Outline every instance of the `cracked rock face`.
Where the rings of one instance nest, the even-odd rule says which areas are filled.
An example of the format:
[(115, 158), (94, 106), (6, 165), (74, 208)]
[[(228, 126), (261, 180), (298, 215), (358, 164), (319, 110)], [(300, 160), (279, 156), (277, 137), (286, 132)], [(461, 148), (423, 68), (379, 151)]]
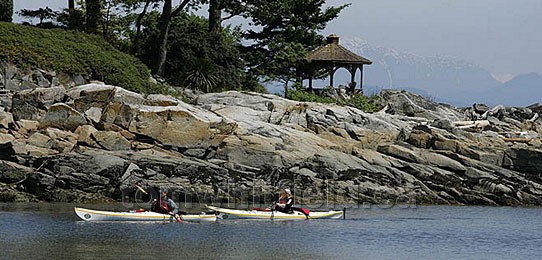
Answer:
[[(227, 199), (251, 201), (273, 199), (278, 188), (291, 187), (300, 202), (313, 202), (331, 197), (338, 202), (355, 203), (416, 203), (484, 205), (542, 205), (542, 157), (540, 140), (541, 122), (534, 115), (537, 107), (528, 109), (488, 108), (478, 104), (469, 109), (456, 109), (404, 91), (384, 91), (382, 95), (386, 108), (376, 113), (366, 113), (355, 108), (326, 104), (296, 102), (272, 95), (231, 91), (198, 96), (194, 106), (172, 97), (160, 95), (143, 96), (117, 87), (100, 84), (88, 84), (44, 97), (45, 90), (25, 90), (14, 95), (13, 107), (2, 114), (3, 121), (0, 125), (0, 180), (4, 185), (0, 192), (17, 195), (3, 197), (18, 200), (75, 201), (99, 201), (132, 198), (137, 195), (137, 187), (173, 190), (177, 200), (221, 201)], [(488, 124), (469, 126), (468, 121), (474, 117)]]

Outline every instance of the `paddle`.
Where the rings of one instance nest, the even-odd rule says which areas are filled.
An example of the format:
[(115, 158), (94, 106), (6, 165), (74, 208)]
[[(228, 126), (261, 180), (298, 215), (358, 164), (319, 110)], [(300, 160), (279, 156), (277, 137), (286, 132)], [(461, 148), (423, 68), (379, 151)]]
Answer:
[(148, 191), (147, 193), (143, 188), (136, 184), (135, 183), (136, 188), (137, 188), (142, 192), (147, 195), (148, 195)]
[(274, 218), (275, 206), (277, 203), (277, 201), (273, 201), (271, 205), (269, 207), (271, 210), (271, 220), (275, 219)]

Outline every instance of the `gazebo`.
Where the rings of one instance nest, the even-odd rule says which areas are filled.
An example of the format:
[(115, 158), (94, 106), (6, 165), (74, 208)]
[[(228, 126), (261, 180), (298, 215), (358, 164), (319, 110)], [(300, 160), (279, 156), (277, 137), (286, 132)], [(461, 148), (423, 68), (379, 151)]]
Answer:
[(309, 80), (309, 90), (312, 90), (313, 85), (312, 83), (314, 75), (317, 70), (324, 69), (329, 73), (330, 79), (330, 86), (334, 88), (334, 75), (337, 70), (341, 68), (347, 69), (351, 75), (351, 80), (349, 84), (349, 92), (354, 94), (356, 86), (355, 78), (358, 68), (360, 71), (360, 89), (363, 94), (363, 65), (371, 65), (373, 62), (350, 51), (339, 44), (339, 37), (333, 33), (327, 37), (327, 45), (320, 47), (311, 53), (308, 58), (301, 60), (297, 68), (298, 74), (302, 80), (307, 79)]

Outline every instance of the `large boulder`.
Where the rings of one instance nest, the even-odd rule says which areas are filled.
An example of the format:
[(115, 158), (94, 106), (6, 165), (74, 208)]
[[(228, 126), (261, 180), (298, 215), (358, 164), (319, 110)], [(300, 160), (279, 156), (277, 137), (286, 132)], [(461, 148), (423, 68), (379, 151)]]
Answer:
[(18, 120), (24, 119), (31, 120), (37, 120), (47, 111), (49, 107), (56, 103), (64, 101), (66, 90), (62, 87), (52, 87), (50, 88), (39, 88), (24, 90), (14, 94), (12, 100), (12, 112), (14, 117)]
[(84, 116), (74, 109), (67, 105), (62, 103), (57, 103), (59, 104), (52, 105), (47, 112), (43, 117), (39, 119), (40, 124), (39, 128), (43, 129), (49, 127), (53, 127), (66, 130), (74, 131), (79, 126), (87, 124), (87, 122)]
[(140, 94), (117, 87), (108, 85), (93, 83), (72, 88), (67, 94), (70, 99), (74, 100), (74, 105), (76, 110), (83, 112), (93, 107), (104, 109), (111, 103), (135, 105), (143, 104), (145, 98)]
[(433, 102), (419, 95), (401, 90), (383, 90), (380, 94), (387, 104), (386, 112), (391, 114), (412, 117), (418, 117), (425, 118), (432, 121), (439, 119), (447, 119), (451, 121), (457, 121), (464, 120), (465, 116), (460, 113), (451, 107)]
[(532, 174), (541, 175), (542, 163), (542, 150), (538, 149), (524, 148), (514, 148), (507, 149), (504, 155), (503, 167), (511, 169), (516, 171), (528, 173)]
[(177, 106), (180, 102), (176, 99), (170, 96), (163, 95), (159, 94), (152, 94), (147, 96), (144, 102), (145, 105), (154, 106)]
[(14, 183), (22, 181), (31, 173), (34, 172), (32, 168), (20, 165), (13, 162), (6, 161), (0, 160), (0, 183)]
[(79, 127), (78, 127), (74, 133), (78, 135), (77, 142), (81, 144), (88, 146), (95, 147), (99, 147), (93, 136), (93, 134), (97, 132), (98, 130), (92, 126), (90, 125), (84, 125)]
[(397, 158), (404, 161), (416, 163), (426, 165), (432, 165), (440, 168), (446, 170), (457, 172), (465, 172), (466, 168), (458, 162), (446, 156), (424, 150), (420, 150), (416, 148), (410, 148), (398, 145), (383, 145), (378, 148), (378, 152)]
[(78, 135), (71, 132), (58, 129), (50, 127), (45, 130), (46, 134), (52, 139), (51, 145), (51, 149), (55, 150), (61, 153), (68, 153), (74, 149), (78, 139)]
[(106, 149), (112, 151), (125, 150), (129, 150), (131, 149), (131, 145), (129, 141), (120, 134), (121, 133), (110, 131), (97, 131), (92, 133), (92, 137), (96, 140), (97, 143)]
[(41, 133), (35, 132), (37, 133), (32, 134), (27, 140), (27, 144), (32, 145), (37, 147), (46, 148), (51, 148), (52, 146), (52, 141), (50, 137)]
[(6, 129), (11, 127), (14, 122), (14, 120), (12, 114), (8, 112), (0, 111), (0, 127), (6, 128)]
[(142, 106), (137, 110), (132, 112), (136, 114), (130, 122), (128, 130), (134, 133), (152, 138), (166, 145), (178, 147), (192, 148), (201, 147), (205, 148), (213, 145), (217, 145), (232, 131), (232, 127), (226, 124), (222, 125), (222, 118), (207, 112), (195, 109), (191, 111), (181, 106), (160, 107), (148, 106)]

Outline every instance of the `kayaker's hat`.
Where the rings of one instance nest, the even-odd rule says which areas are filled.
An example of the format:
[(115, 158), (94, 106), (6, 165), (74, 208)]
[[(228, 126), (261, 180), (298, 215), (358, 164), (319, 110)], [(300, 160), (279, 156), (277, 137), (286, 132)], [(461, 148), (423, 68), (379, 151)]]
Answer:
[(290, 189), (286, 188), (285, 190), (284, 188), (284, 192), (286, 192), (286, 194), (291, 195), (291, 193)]

